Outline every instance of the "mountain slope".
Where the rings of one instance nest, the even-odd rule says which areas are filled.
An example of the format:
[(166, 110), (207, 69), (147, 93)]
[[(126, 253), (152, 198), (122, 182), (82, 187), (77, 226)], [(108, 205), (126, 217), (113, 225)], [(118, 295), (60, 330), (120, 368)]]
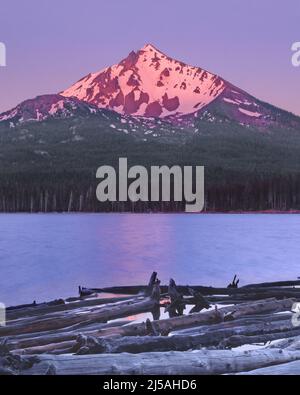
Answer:
[(219, 122), (226, 120), (234, 121), (242, 125), (253, 125), (261, 128), (278, 125), (300, 128), (300, 118), (262, 102), (218, 76), (198, 67), (190, 66), (182, 62), (175, 60), (161, 52), (152, 45), (148, 44), (136, 52), (132, 52), (121, 62), (98, 72), (88, 75), (60, 94), (66, 97), (73, 97), (99, 107), (113, 110), (122, 114), (135, 116), (163, 118), (172, 123), (181, 123), (192, 126), (195, 120), (204, 118)]
[(294, 128), (300, 132), (300, 117), (259, 100), (242, 90), (228, 83), (226, 87), (218, 97), (201, 111), (196, 114), (199, 119), (207, 118), (207, 114), (210, 114), (212, 119), (216, 122), (219, 120), (234, 122), (246, 127), (252, 126), (257, 128), (262, 131), (263, 130), (276, 127), (287, 129)]
[[(141, 134), (137, 139), (134, 131), (124, 124), (124, 117), (112, 111), (102, 110), (98, 113), (83, 117), (49, 118), (44, 121), (21, 123), (11, 129), (0, 122), (0, 212), (31, 211), (108, 211), (181, 210), (181, 205), (162, 203), (144, 204), (140, 202), (132, 206), (131, 202), (113, 205), (108, 202), (102, 204), (97, 201), (95, 192), (97, 187), (96, 170), (100, 165), (113, 165), (117, 170), (119, 157), (128, 157), (129, 166), (138, 165), (163, 165), (172, 166), (205, 165), (206, 199), (206, 209), (211, 210), (235, 210), (300, 209), (300, 163), (298, 159), (300, 151), (300, 134), (290, 130), (283, 133), (262, 133), (252, 127), (246, 128), (241, 125), (229, 123), (215, 123), (205, 120), (199, 121), (201, 125), (201, 133), (187, 133), (186, 129), (177, 129), (173, 136), (164, 137), (169, 129), (163, 130), (164, 121), (153, 129), (153, 134)], [(139, 134), (144, 126), (141, 122)], [(154, 135), (161, 132), (160, 138)]]
[(99, 108), (81, 101), (75, 98), (67, 98), (57, 94), (37, 96), (36, 98), (27, 100), (23, 102), (11, 110), (0, 114), (0, 122), (9, 122), (12, 127), (19, 123), (22, 123), (30, 121), (43, 121), (49, 118), (65, 118), (77, 115), (86, 115), (96, 113)]

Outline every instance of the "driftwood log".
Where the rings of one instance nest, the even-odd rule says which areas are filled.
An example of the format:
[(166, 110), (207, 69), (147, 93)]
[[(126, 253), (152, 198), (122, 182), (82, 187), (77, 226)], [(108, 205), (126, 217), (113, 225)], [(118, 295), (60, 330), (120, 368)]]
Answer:
[[(249, 315), (273, 313), (284, 311), (290, 311), (295, 301), (294, 299), (287, 299), (278, 301), (274, 299), (269, 299), (256, 302), (242, 304), (235, 306), (231, 306), (220, 308), (219, 310), (215, 310), (199, 313), (155, 321), (152, 323), (157, 332), (161, 334), (166, 335), (175, 330), (196, 326), (208, 324), (214, 324), (224, 320), (227, 315), (230, 320)], [(99, 330), (99, 337), (104, 336), (111, 336), (115, 335), (128, 336), (143, 336), (147, 335), (147, 332), (145, 323), (140, 323), (118, 328), (110, 328)]]
[[(296, 364), (300, 358), (300, 327), (294, 326), (292, 306), (300, 297), (299, 281), (282, 281), (269, 283), (251, 284), (238, 288), (239, 282), (236, 275), (227, 288), (177, 286), (172, 278), (168, 287), (161, 286), (155, 271), (146, 286), (115, 287), (98, 289), (80, 287), (80, 297), (12, 307), (7, 310), (7, 326), (0, 328), (0, 374), (119, 374), (151, 374), (157, 372), (161, 374), (233, 374), (239, 372), (258, 371), (271, 365), (286, 364)], [(144, 322), (125, 325), (129, 321), (120, 319), (151, 312), (154, 322), (148, 319)], [(254, 344), (265, 345), (272, 341), (270, 347), (262, 346), (254, 351), (229, 350), (244, 345)], [(119, 292), (126, 296), (97, 299), (97, 292)], [(159, 320), (161, 307), (165, 307), (171, 318)], [(185, 312), (186, 305), (193, 305), (189, 313)], [(228, 304), (221, 309), (218, 304)], [(210, 311), (202, 312), (203, 308)]]
[(168, 312), (170, 318), (183, 315), (183, 313), (186, 307), (183, 296), (180, 292), (178, 292), (175, 281), (171, 278), (169, 283), (168, 290), (168, 294), (170, 298), (170, 304), (166, 307), (165, 311)]
[(227, 286), (227, 288), (236, 289), (238, 288), (239, 282), (241, 280), (237, 279), (237, 275), (235, 275), (232, 282)]
[(88, 307), (99, 306), (106, 304), (118, 303), (119, 302), (135, 300), (137, 298), (129, 297), (117, 297), (98, 299), (85, 300), (81, 300), (77, 302), (67, 303), (55, 305), (50, 305), (45, 303), (38, 305), (34, 306), (30, 305), (19, 309), (7, 310), (6, 317), (7, 321), (23, 318), (27, 317), (40, 316), (52, 313), (63, 312), (74, 310), (81, 309)]
[(101, 375), (150, 375), (157, 374), (161, 375), (176, 374), (192, 374), (201, 375), (224, 374), (250, 371), (256, 369), (283, 363), (286, 363), (300, 360), (300, 351), (293, 351), (277, 349), (266, 349), (260, 350), (237, 352), (229, 350), (203, 350), (192, 352), (174, 352), (130, 354), (125, 353), (117, 354), (75, 355), (43, 355), (35, 357), (39, 362), (35, 363), (31, 368), (23, 370), (21, 374), (43, 374), (43, 372), (59, 375), (82, 375), (86, 374)]
[(219, 344), (224, 348), (233, 348), (238, 347), (243, 345), (256, 344), (266, 344), (266, 343), (285, 338), (285, 339), (289, 338), (293, 338), (300, 335), (300, 328), (292, 328), (289, 330), (287, 329), (283, 331), (258, 335), (234, 335), (224, 340)]
[(275, 376), (282, 375), (295, 375), (299, 376), (300, 374), (300, 361), (296, 361), (292, 362), (274, 365), (263, 368), (252, 370), (248, 372), (238, 373), (236, 374), (239, 375), (271, 375), (277, 375)]
[(126, 302), (119, 305), (111, 306), (107, 305), (95, 312), (91, 312), (84, 314), (63, 315), (59, 317), (55, 316), (31, 321), (26, 319), (20, 322), (16, 321), (8, 322), (7, 326), (0, 328), (0, 336), (9, 336), (28, 333), (48, 331), (51, 330), (60, 329), (64, 327), (69, 327), (76, 324), (84, 322), (87, 323), (91, 323), (95, 322), (102, 323), (115, 319), (125, 317), (142, 313), (155, 311), (156, 317), (157, 319), (157, 306), (160, 300), (150, 297), (136, 302)]
[(31, 339), (13, 343), (8, 342), (9, 350), (13, 349), (14, 353), (23, 354), (57, 353), (62, 349), (66, 349), (68, 353), (72, 352), (89, 353), (115, 353), (126, 352), (135, 353), (155, 351), (172, 351), (170, 350), (185, 351), (191, 349), (212, 346), (218, 346), (221, 348), (226, 348), (230, 345), (225, 342), (235, 336), (243, 337), (249, 337), (257, 335), (266, 336), (275, 332), (276, 335), (281, 334), (279, 338), (283, 338), (286, 331), (294, 337), (299, 334), (296, 328), (292, 326), (290, 316), (281, 315), (274, 315), (273, 321), (262, 320), (241, 319), (234, 322), (233, 321), (197, 328), (197, 332), (193, 333), (181, 333), (170, 336), (158, 336), (157, 332), (150, 330), (150, 336), (141, 336), (96, 338), (98, 332), (91, 333), (87, 335), (81, 334), (77, 337), (75, 342), (74, 336), (66, 335), (57, 336), (56, 338), (48, 337), (37, 339)]
[[(234, 296), (238, 298), (252, 298), (252, 300), (264, 299), (270, 297), (283, 298), (294, 297), (300, 299), (300, 288), (284, 287), (265, 287), (267, 286), (259, 287), (246, 287), (246, 286), (238, 288), (220, 288), (201, 286), (193, 285), (195, 286), (186, 286), (178, 285), (176, 286), (178, 293), (188, 297), (190, 288), (200, 293), (204, 296), (214, 296), (218, 295), (222, 296), (227, 295), (232, 298)], [(131, 295), (135, 295), (141, 293), (145, 293), (147, 287), (143, 286), (119, 286), (121, 287), (93, 288), (92, 291), (99, 293), (107, 293)], [(168, 286), (162, 284), (161, 289), (162, 294), (168, 294)]]
[(80, 330), (76, 330), (54, 331), (47, 332), (31, 333), (23, 335), (19, 335), (6, 338), (7, 343), (7, 347), (10, 351), (18, 349), (23, 349), (42, 346), (50, 344), (59, 343), (73, 340), (74, 344), (79, 334), (83, 332), (88, 335), (93, 336), (98, 334), (99, 329), (116, 327), (128, 324), (128, 321), (123, 321), (119, 320), (117, 321), (104, 324), (98, 324), (94, 327), (84, 327)]
[[(90, 336), (97, 337), (119, 334), (125, 336), (166, 334), (173, 328), (179, 329), (192, 326), (196, 326), (193, 333), (191, 328), (185, 333), (178, 333), (181, 337), (178, 348), (175, 347), (171, 340), (165, 340), (159, 336), (159, 349), (167, 350), (178, 349), (185, 350), (191, 348), (193, 343), (195, 347), (211, 345), (216, 345), (226, 338), (236, 335), (255, 335), (265, 333), (277, 332), (291, 329), (291, 314), (273, 315), (273, 323), (271, 316), (264, 319), (255, 315), (262, 312), (273, 312), (284, 311), (291, 308), (294, 300), (277, 301), (272, 299), (252, 304), (245, 304), (238, 306), (232, 306), (215, 311), (178, 317), (171, 319), (156, 321), (152, 322), (150, 330), (148, 325), (144, 323), (127, 326), (115, 326), (112, 324), (107, 324), (108, 328), (92, 328), (91, 330), (85, 329), (85, 333)], [(71, 331), (73, 332), (46, 334), (43, 337), (43, 332), (33, 335), (28, 334), (29, 338), (22, 338), (23, 335), (16, 336), (9, 340), (8, 345), (17, 353), (28, 353), (55, 352), (67, 349), (70, 353), (79, 331)], [(243, 315), (254, 315), (252, 320), (243, 321), (237, 317), (243, 317)], [(144, 339), (146, 346), (151, 343), (148, 339), (142, 338), (137, 341), (139, 345)], [(218, 325), (216, 323), (226, 319), (228, 316), (230, 320)], [(188, 339), (196, 334), (199, 334), (198, 338)], [(206, 326), (211, 324), (211, 329)], [(130, 344), (135, 342), (134, 338)], [(187, 336), (186, 340), (182, 337)], [(214, 333), (210, 332), (214, 329)]]
[[(285, 337), (285, 333), (287, 330), (291, 337), (299, 336), (300, 330), (292, 326), (290, 320), (276, 322), (268, 325), (266, 323), (232, 327), (214, 330), (213, 328), (205, 331), (201, 334), (195, 335), (184, 335), (143, 337), (139, 336), (135, 337), (103, 338), (96, 338), (89, 336), (79, 335), (77, 339), (77, 344), (70, 351), (82, 354), (117, 353), (127, 352), (130, 353), (153, 352), (172, 351), (186, 351), (192, 349), (197, 349), (210, 346), (218, 346), (223, 349), (229, 347), (228, 343), (224, 344), (224, 340), (230, 339), (234, 336), (245, 337), (249, 337), (256, 335), (255, 337), (261, 336), (261, 343), (264, 335), (276, 334), (277, 339)], [(34, 353), (37, 351), (31, 348), (30, 353)], [(277, 337), (280, 333), (282, 337)]]
[(292, 312), (281, 312), (283, 313), (265, 314), (261, 315), (257, 314), (252, 314), (235, 320), (229, 321), (224, 321), (220, 323), (211, 325), (207, 324), (191, 327), (185, 329), (181, 329), (173, 331), (172, 332), (173, 335), (191, 335), (200, 334), (205, 331), (212, 329), (224, 329), (234, 327), (258, 324), (266, 324), (280, 321), (291, 320), (292, 316)]
[(199, 292), (196, 291), (191, 288), (189, 288), (189, 292), (191, 295), (193, 299), (193, 304), (195, 304), (195, 306), (190, 310), (189, 314), (197, 313), (203, 310), (204, 309), (208, 309), (210, 308), (210, 304), (208, 300)]

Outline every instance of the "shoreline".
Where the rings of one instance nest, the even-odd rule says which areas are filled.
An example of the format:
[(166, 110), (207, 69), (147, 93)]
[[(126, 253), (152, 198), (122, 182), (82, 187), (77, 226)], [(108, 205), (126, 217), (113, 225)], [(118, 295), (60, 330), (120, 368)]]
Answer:
[(93, 212), (89, 211), (85, 212), (72, 211), (68, 212), (26, 212), (19, 211), (13, 212), (0, 212), (0, 215), (50, 215), (113, 215), (126, 215), (130, 214), (135, 215), (219, 215), (256, 215), (295, 215), (300, 214), (300, 210), (290, 210), (286, 211), (280, 210), (270, 210), (248, 211), (238, 211), (210, 211), (189, 213), (180, 211), (176, 212), (172, 211), (152, 212), (133, 212), (129, 211), (115, 212)]
[[(207, 287), (198, 285), (190, 287), (177, 285), (171, 278), (169, 285), (160, 285), (156, 272), (152, 272), (148, 285), (125, 287), (131, 294), (123, 295), (124, 287), (116, 286), (114, 296), (107, 299), (99, 296), (106, 294), (107, 288), (79, 288), (79, 296), (66, 299), (59, 299), (45, 303), (18, 306), (7, 308), (7, 325), (0, 328), (0, 351), (12, 364), (0, 365), (0, 371), (10, 374), (32, 375), (39, 374), (96, 374), (100, 375), (115, 374), (118, 365), (118, 374), (152, 374), (157, 370), (166, 375), (187, 374), (245, 374), (265, 367), (275, 372), (284, 363), (299, 361), (296, 368), (300, 371), (300, 354), (298, 346), (300, 339), (300, 328), (293, 324), (294, 316), (293, 310), (295, 301), (300, 299), (299, 280), (251, 284), (239, 288), (236, 276), (226, 288)], [(163, 308), (169, 316), (161, 315)], [(129, 323), (128, 318), (134, 319)]]

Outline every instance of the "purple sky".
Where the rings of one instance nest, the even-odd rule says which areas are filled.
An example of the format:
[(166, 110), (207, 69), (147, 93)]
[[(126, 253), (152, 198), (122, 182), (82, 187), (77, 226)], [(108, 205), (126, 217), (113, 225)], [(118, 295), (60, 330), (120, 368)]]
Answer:
[(67, 87), (87, 74), (120, 61), (133, 49), (139, 49), (146, 43), (151, 43), (170, 56), (196, 66), (200, 66), (221, 76), (241, 88), (261, 99), (300, 115), (300, 68), (293, 67), (291, 63), (291, 46), (293, 42), (300, 41), (300, 0), (279, 1), (269, 0), (253, 0), (249, 1), (231, 0), (212, 0), (208, 1), (196, 0), (167, 0), (151, 2), (142, 0), (112, 0), (108, 1), (94, 0), (1, 0), (0, 13), (0, 40), (7, 45), (7, 68), (0, 67), (0, 112), (11, 108), (23, 100), (43, 93), (55, 93)]

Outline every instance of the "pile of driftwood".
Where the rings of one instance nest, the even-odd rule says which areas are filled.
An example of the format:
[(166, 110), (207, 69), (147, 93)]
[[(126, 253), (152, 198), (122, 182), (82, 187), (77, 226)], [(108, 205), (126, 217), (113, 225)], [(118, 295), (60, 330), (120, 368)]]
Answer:
[[(172, 278), (168, 286), (162, 286), (154, 271), (147, 286), (133, 286), (102, 288), (79, 288), (79, 297), (45, 303), (11, 307), (7, 309), (7, 325), (0, 328), (0, 374), (194, 374), (275, 373), (300, 373), (300, 329), (294, 309), (296, 301), (300, 301), (300, 280), (247, 285), (239, 288), (239, 281), (235, 276), (232, 282), (225, 288), (198, 286), (178, 286)], [(129, 321), (128, 317), (134, 317), (144, 313), (151, 313), (153, 320), (148, 319), (143, 322)], [(102, 292), (114, 294), (112, 298), (98, 298)], [(160, 319), (162, 310), (169, 318)], [(248, 349), (254, 344), (260, 346), (255, 349)]]

